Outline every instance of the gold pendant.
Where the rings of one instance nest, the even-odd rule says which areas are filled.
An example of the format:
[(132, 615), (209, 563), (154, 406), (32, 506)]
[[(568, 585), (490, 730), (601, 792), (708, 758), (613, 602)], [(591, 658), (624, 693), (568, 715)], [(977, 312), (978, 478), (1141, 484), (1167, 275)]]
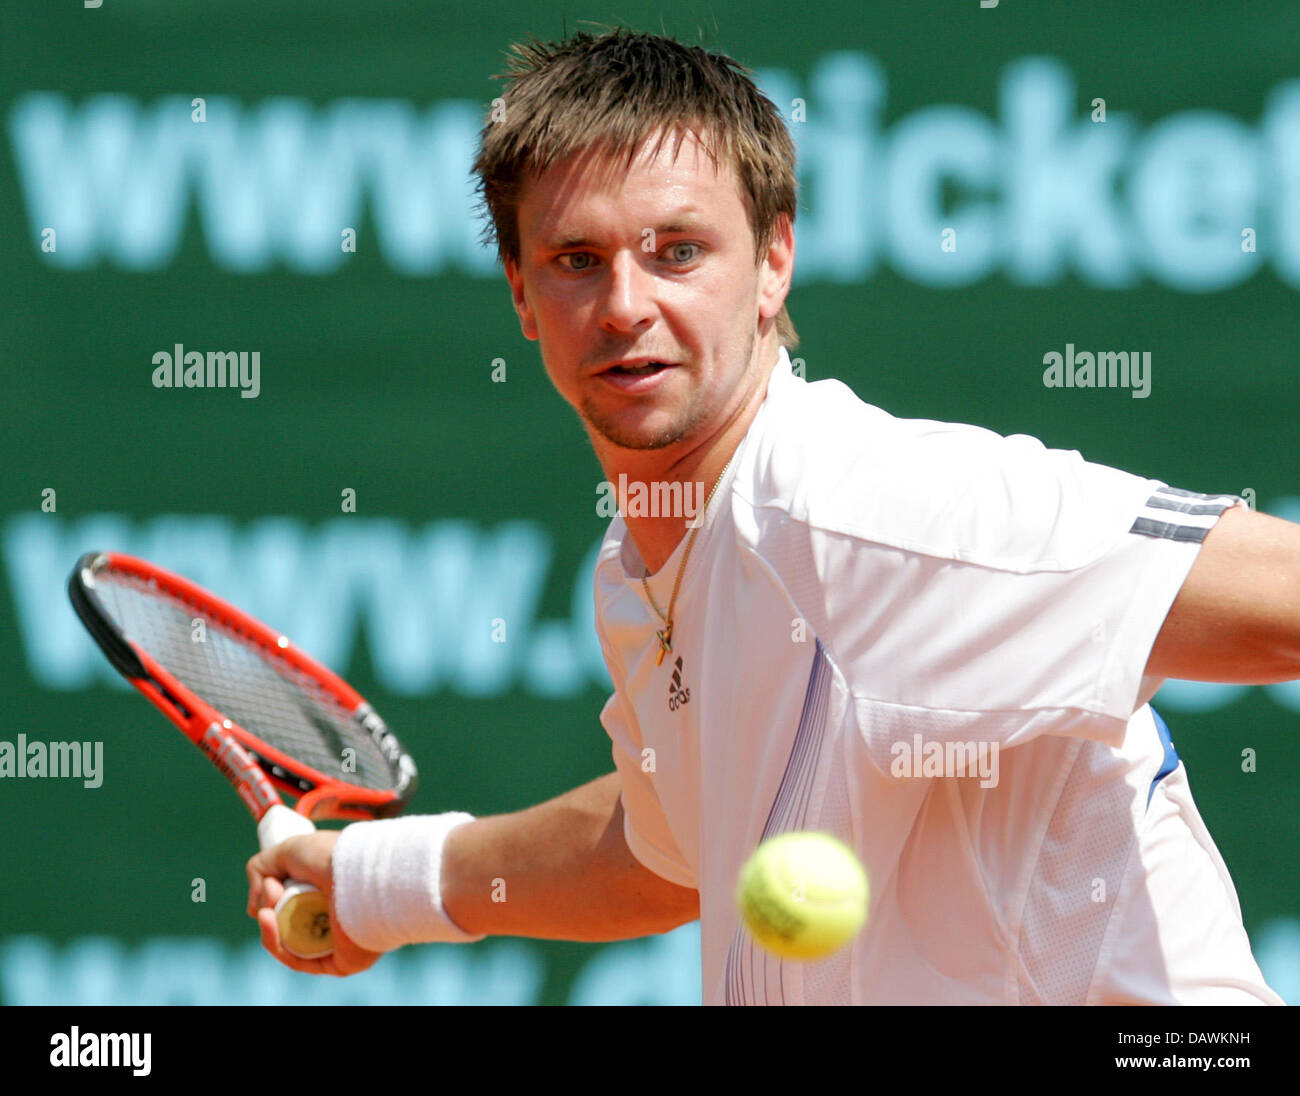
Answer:
[(672, 625), (669, 621), (665, 630), (655, 632), (660, 642), (660, 648), (656, 661), (656, 665), (661, 665), (663, 660), (664, 654), (671, 651), (671, 643)]

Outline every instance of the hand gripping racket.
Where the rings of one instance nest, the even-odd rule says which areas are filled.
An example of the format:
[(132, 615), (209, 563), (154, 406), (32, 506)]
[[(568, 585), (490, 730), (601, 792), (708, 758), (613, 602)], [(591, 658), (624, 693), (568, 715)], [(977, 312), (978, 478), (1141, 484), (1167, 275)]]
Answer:
[[(253, 813), (262, 849), (315, 829), (311, 819), (372, 819), (399, 814), (416, 788), (416, 767), (384, 722), (353, 689), (332, 672), (292, 646), (286, 638), (192, 582), (139, 559), (124, 554), (91, 552), (80, 557), (69, 579), (69, 595), (79, 618), (113, 665), (215, 763)], [(320, 958), (333, 950), (327, 899), (314, 885), (286, 880), (284, 894), (275, 908), (281, 938), (287, 951), (304, 958)], [(296, 810), (284, 805), (279, 792), (297, 796)]]

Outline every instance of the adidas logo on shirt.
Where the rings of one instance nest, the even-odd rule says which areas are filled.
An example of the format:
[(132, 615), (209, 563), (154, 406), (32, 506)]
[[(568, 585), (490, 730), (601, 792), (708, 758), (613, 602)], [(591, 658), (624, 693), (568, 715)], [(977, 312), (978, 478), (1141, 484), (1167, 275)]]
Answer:
[(690, 690), (682, 685), (682, 675), (683, 659), (679, 656), (674, 664), (672, 676), (669, 686), (669, 694), (668, 707), (670, 711), (675, 711), (681, 706), (689, 702), (690, 698)]

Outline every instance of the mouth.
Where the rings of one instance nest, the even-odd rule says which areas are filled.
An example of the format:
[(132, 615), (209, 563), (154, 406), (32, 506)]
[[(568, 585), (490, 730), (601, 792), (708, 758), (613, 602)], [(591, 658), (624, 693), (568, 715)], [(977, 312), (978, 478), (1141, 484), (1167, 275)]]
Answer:
[(600, 369), (596, 375), (600, 381), (625, 395), (637, 396), (646, 395), (664, 383), (663, 379), (677, 364), (651, 359), (635, 359), (613, 363)]
[(636, 377), (651, 376), (665, 369), (672, 367), (673, 363), (658, 360), (644, 359), (637, 359), (621, 362), (617, 362), (605, 367), (598, 371), (598, 375)]

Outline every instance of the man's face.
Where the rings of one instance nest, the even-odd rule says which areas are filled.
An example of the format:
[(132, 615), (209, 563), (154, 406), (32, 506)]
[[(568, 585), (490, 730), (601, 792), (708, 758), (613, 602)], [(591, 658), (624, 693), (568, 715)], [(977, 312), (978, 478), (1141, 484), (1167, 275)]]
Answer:
[[(729, 163), (715, 165), (693, 134), (686, 134), (677, 157), (670, 137), (651, 160), (652, 138), (642, 146), (631, 168), (587, 152), (556, 165), (525, 187), (518, 211), (520, 261), (505, 264), (525, 336), (539, 341), (543, 361), (556, 390), (579, 412), (599, 451), (611, 446), (634, 450), (660, 449), (709, 434), (744, 402), (757, 381), (754, 354), (760, 312), (775, 316), (785, 292), (773, 303), (773, 285), (779, 281), (766, 266), (755, 265), (754, 240), (740, 186)], [(639, 376), (636, 367), (608, 368), (627, 359), (647, 359), (667, 366)]]

